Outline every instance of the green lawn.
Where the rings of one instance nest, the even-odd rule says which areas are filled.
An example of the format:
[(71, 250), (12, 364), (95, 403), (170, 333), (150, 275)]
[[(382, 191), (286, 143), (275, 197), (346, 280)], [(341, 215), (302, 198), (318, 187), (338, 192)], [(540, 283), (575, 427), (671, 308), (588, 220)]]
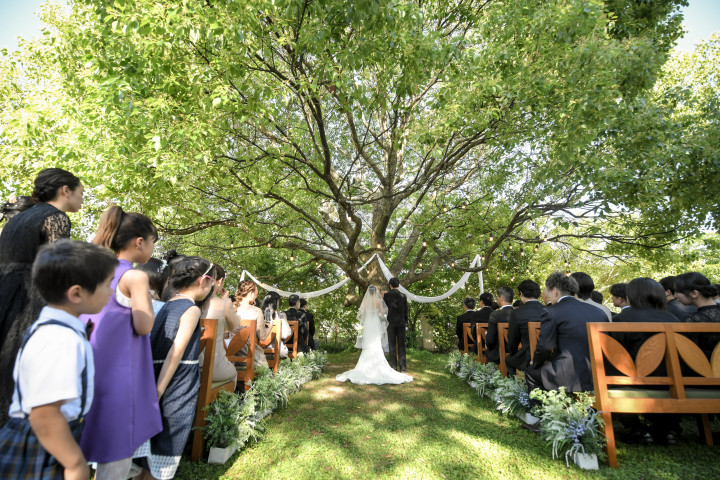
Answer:
[(602, 465), (599, 472), (584, 472), (575, 467), (566, 467), (564, 460), (550, 458), (551, 450), (538, 435), (521, 429), (518, 420), (501, 416), (493, 410), (493, 403), (481, 398), (465, 383), (444, 371), (445, 355), (434, 355), (427, 352), (411, 352), (408, 356), (408, 373), (414, 376), (414, 382), (397, 386), (360, 386), (335, 382), (335, 375), (354, 366), (360, 353), (329, 354), (326, 377), (306, 384), (300, 392), (291, 396), (288, 407), (277, 411), (265, 420), (266, 430), (264, 440), (235, 454), (223, 467), (183, 460), (176, 478), (187, 479), (388, 479), (467, 479), (614, 478), (711, 479), (720, 478), (720, 447), (708, 447), (698, 442), (693, 421), (685, 422), (686, 430), (678, 445), (642, 447), (618, 444), (619, 471)]

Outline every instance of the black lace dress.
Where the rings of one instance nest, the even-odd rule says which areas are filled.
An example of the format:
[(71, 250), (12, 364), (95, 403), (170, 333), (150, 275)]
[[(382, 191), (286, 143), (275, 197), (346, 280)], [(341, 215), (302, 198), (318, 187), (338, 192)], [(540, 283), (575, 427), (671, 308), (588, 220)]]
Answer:
[(9, 220), (0, 233), (0, 426), (6, 422), (13, 388), (12, 373), (16, 355), (25, 330), (36, 320), (45, 303), (31, 287), (31, 267), (40, 245), (70, 236), (70, 219), (64, 212), (47, 203), (38, 203), (29, 209), (18, 214)]

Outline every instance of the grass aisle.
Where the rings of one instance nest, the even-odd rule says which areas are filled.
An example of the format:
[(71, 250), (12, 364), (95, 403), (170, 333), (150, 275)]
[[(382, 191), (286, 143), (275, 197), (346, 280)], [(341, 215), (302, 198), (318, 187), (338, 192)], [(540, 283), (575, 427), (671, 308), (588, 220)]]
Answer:
[(307, 383), (300, 392), (291, 396), (288, 408), (278, 410), (267, 420), (264, 440), (237, 453), (224, 467), (183, 461), (176, 478), (187, 479), (414, 479), (457, 479), (624, 478), (703, 479), (720, 478), (720, 447), (709, 447), (697, 443), (688, 431), (675, 447), (647, 447), (619, 445), (619, 472), (602, 465), (599, 472), (584, 472), (575, 467), (566, 468), (564, 460), (551, 460), (550, 449), (536, 434), (520, 429), (518, 420), (502, 417), (493, 410), (493, 403), (479, 397), (468, 385), (443, 370), (446, 356), (412, 351), (408, 356), (408, 373), (416, 379), (411, 383), (395, 386), (359, 386), (335, 381), (335, 375), (353, 367), (360, 353), (329, 355), (326, 377)]

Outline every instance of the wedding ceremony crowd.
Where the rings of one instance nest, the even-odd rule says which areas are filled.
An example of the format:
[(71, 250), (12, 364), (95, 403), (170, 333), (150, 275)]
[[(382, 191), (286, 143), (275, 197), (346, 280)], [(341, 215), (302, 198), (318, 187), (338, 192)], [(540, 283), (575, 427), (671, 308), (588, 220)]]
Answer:
[[(252, 281), (240, 281), (233, 301), (224, 287), (225, 271), (221, 266), (203, 258), (170, 252), (161, 260), (151, 257), (159, 234), (153, 222), (144, 215), (110, 207), (103, 213), (92, 243), (69, 240), (71, 224), (66, 212), (78, 212), (83, 202), (83, 186), (77, 176), (56, 167), (39, 172), (32, 195), (3, 206), (4, 225), (0, 235), (0, 311), (2, 348), (0, 356), (0, 478), (89, 478), (88, 462), (96, 465), (95, 479), (173, 478), (193, 425), (200, 382), (200, 319), (218, 319), (217, 344), (233, 336), (241, 326), (241, 320), (257, 320), (256, 338), (259, 342), (269, 336), (273, 325), (280, 325), (283, 339), (290, 335), (289, 319), (298, 321), (298, 351), (314, 348), (315, 317), (307, 309), (307, 301), (292, 294), (287, 311), (280, 311), (280, 295), (270, 291), (257, 307), (258, 288)], [(212, 381), (235, 382), (238, 374), (221, 347), (216, 349)], [(268, 365), (263, 349), (255, 349), (255, 365)], [(288, 356), (287, 346), (280, 342), (280, 359)]]
[[(96, 479), (149, 478), (168, 479), (174, 476), (193, 425), (200, 382), (200, 319), (218, 320), (213, 376), (213, 382), (236, 381), (236, 367), (225, 357), (222, 342), (237, 333), (243, 320), (256, 320), (256, 342), (267, 338), (274, 326), (280, 326), (283, 339), (290, 334), (288, 321), (298, 320), (298, 350), (315, 349), (315, 321), (306, 300), (291, 294), (286, 311), (281, 311), (281, 295), (270, 290), (260, 301), (256, 283), (245, 279), (238, 284), (234, 298), (229, 297), (224, 267), (204, 258), (169, 251), (162, 260), (152, 257), (159, 232), (149, 217), (113, 206), (103, 212), (91, 243), (70, 240), (70, 212), (77, 212), (83, 204), (83, 184), (74, 174), (58, 168), (48, 168), (36, 175), (33, 194), (4, 205), (0, 240), (0, 478), (90, 478), (89, 463), (94, 465)], [(542, 285), (525, 279), (516, 288), (520, 303), (509, 285), (462, 301), (466, 312), (457, 319), (458, 348), (464, 349), (463, 323), (488, 323), (486, 338), (470, 337), (471, 351), (485, 341), (487, 362), (501, 362), (498, 324), (508, 323), (506, 364), (511, 375), (523, 372), (529, 389), (555, 390), (563, 386), (568, 393), (594, 390), (586, 323), (591, 322), (720, 322), (717, 287), (699, 272), (689, 272), (659, 280), (636, 278), (610, 287), (615, 314), (606, 306), (588, 274), (555, 272)], [(359, 312), (366, 320), (363, 356), (353, 372), (372, 378), (378, 361), (386, 362), (380, 343), (386, 329), (398, 329), (390, 347), (393, 358), (383, 374), (402, 383), (413, 379), (405, 374), (404, 341), (407, 304), (394, 277), (383, 300), (377, 287), (369, 288)], [(679, 415), (623, 415), (621, 420), (629, 429), (628, 441), (673, 444), (680, 428)], [(647, 335), (634, 334), (617, 337), (634, 357)], [(531, 362), (528, 322), (542, 322), (539, 337)], [(709, 358), (718, 339), (708, 335), (693, 339)], [(255, 365), (268, 365), (263, 349), (255, 349)], [(280, 343), (280, 358), (288, 355), (287, 345)], [(394, 358), (395, 342), (402, 351)]]
[[(480, 295), (479, 302), (468, 296), (463, 301), (465, 313), (457, 317), (456, 328), (458, 347), (462, 352), (465, 346), (463, 324), (470, 323), (470, 351), (477, 354), (478, 342), (485, 347), (486, 362), (497, 363), (503, 360), (510, 376), (523, 371), (529, 393), (536, 389), (548, 391), (563, 388), (567, 392), (592, 392), (594, 387), (586, 323), (592, 322), (720, 322), (720, 289), (701, 273), (689, 272), (656, 280), (644, 277), (631, 279), (628, 283), (615, 283), (610, 288), (612, 304), (620, 310), (616, 314), (601, 303), (603, 298), (589, 275), (583, 272), (555, 272), (547, 278), (543, 287), (532, 280), (522, 280), (517, 287), (520, 303), (513, 304), (514, 290), (508, 286), (499, 286), (495, 296), (487, 292)], [(646, 444), (675, 444), (682, 429), (679, 414), (646, 414), (642, 418), (635, 414), (621, 414), (616, 416), (627, 430), (623, 440), (629, 443)], [(649, 334), (642, 333), (612, 334), (635, 360)], [(720, 334), (688, 334), (689, 338), (699, 346), (707, 359), (711, 359)], [(531, 359), (528, 322), (540, 322), (540, 330), (536, 346)], [(498, 334), (498, 324), (507, 324), (506, 357), (500, 359), (500, 342), (504, 341)], [(479, 323), (487, 324), (485, 339), (478, 339), (475, 326)], [(523, 428), (538, 432), (540, 426), (524, 424)], [(665, 367), (661, 365), (656, 372), (664, 375)]]

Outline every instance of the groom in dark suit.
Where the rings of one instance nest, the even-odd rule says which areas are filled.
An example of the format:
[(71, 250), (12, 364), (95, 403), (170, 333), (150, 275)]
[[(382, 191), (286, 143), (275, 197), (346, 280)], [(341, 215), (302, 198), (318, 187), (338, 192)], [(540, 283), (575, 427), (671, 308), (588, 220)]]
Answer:
[(387, 320), (388, 324), (387, 335), (388, 339), (390, 356), (389, 363), (391, 367), (403, 373), (406, 369), (405, 334), (406, 326), (408, 322), (408, 305), (406, 296), (398, 290), (400, 283), (398, 278), (393, 277), (389, 281), (390, 290), (384, 294), (383, 298), (388, 308)]

